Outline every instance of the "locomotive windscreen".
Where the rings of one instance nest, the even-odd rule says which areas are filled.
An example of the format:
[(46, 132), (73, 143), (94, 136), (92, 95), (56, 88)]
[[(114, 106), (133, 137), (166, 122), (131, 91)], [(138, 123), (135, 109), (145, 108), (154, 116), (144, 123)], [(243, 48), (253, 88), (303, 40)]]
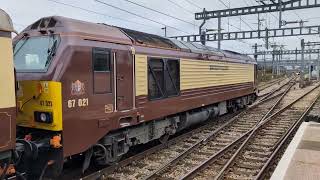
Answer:
[(47, 36), (29, 37), (25, 37), (20, 40), (15, 44), (14, 51), (14, 62), (16, 70), (21, 72), (22, 71), (46, 71), (54, 55), (58, 45), (59, 41), (59, 36), (55, 35), (51, 36)]

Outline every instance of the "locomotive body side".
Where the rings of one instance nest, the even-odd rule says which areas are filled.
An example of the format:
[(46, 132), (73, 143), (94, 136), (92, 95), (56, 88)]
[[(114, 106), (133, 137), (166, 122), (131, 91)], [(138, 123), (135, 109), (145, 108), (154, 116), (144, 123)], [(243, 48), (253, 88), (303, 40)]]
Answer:
[[(180, 58), (150, 56), (142, 55), (136, 55), (135, 67), (136, 71), (136, 87), (136, 102), (137, 108), (141, 110), (140, 114), (143, 116), (142, 120), (144, 119), (148, 120), (153, 119), (162, 118), (171, 114), (175, 114), (178, 112), (182, 112), (216, 103), (225, 101), (244, 96), (254, 94), (255, 90), (254, 81), (254, 64), (250, 64), (224, 61), (218, 60), (205, 60)], [(178, 80), (179, 84), (178, 87), (179, 91), (171, 97), (160, 96), (157, 98), (152, 98), (148, 92), (148, 80), (150, 81), (151, 74), (148, 77), (148, 63), (149, 65), (152, 58), (159, 59), (178, 60), (180, 66), (175, 70), (179, 72)]]
[(0, 8), (0, 47), (1, 51), (0, 56), (0, 80), (1, 84), (0, 91), (0, 177), (2, 177), (2, 173), (7, 173), (9, 172), (4, 172), (5, 170), (11, 162), (10, 161), (12, 153), (15, 148), (16, 126), (16, 108), (15, 87), (15, 83), (14, 72), (12, 42), (10, 33), (14, 31), (10, 17), (2, 10)]

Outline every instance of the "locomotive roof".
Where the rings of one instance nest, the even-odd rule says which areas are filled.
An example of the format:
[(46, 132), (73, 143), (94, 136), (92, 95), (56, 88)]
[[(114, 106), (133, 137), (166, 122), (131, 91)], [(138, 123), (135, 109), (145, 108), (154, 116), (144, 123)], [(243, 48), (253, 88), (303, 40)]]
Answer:
[(14, 32), (14, 30), (11, 18), (9, 16), (4, 10), (0, 9), (0, 30), (3, 31)]
[(209, 46), (205, 46), (197, 43), (182, 41), (172, 38), (168, 38), (156, 35), (133, 30), (99, 23), (93, 23), (69, 18), (58, 16), (52, 16), (48, 17), (42, 18), (26, 28), (25, 31), (32, 30), (40, 30), (45, 28), (49, 29), (53, 27), (55, 32), (75, 34), (75, 33), (84, 35), (91, 39), (102, 40), (109, 42), (132, 45), (133, 44), (141, 46), (153, 47), (160, 48), (171, 49), (181, 51), (225, 57), (225, 58), (240, 59), (249, 62), (249, 61), (253, 62), (254, 60), (248, 56), (235, 52), (231, 51), (219, 50), (215, 48)]

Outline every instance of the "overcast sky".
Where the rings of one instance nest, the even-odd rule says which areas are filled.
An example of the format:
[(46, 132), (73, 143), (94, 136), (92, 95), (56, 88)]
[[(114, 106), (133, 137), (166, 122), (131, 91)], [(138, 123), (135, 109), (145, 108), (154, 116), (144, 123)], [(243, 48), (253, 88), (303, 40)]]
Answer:
[[(92, 0), (0, 0), (0, 8), (5, 10), (12, 17), (15, 28), (19, 31), (23, 30), (26, 26), (45, 16), (58, 15), (98, 23), (104, 23), (128, 28), (160, 35), (164, 35), (163, 24), (168, 26), (167, 31), (168, 36), (191, 34), (197, 34), (201, 21), (194, 21), (194, 13), (202, 11), (201, 9), (211, 10), (226, 9), (225, 5), (233, 8), (259, 4), (254, 0), (211, 0), (129, 0), (168, 14), (182, 20), (174, 19), (146, 9), (130, 3), (125, 0), (98, 0), (134, 13), (141, 16), (163, 23), (158, 24), (149, 20), (139, 17)], [(224, 31), (233, 31), (257, 29), (257, 15), (248, 15), (240, 17), (224, 18), (222, 20)], [(284, 20), (291, 21), (304, 19), (309, 21), (304, 25), (320, 25), (319, 7), (313, 9), (284, 12)], [(222, 42), (222, 48), (245, 53), (253, 52), (252, 45), (257, 42), (259, 44), (264, 44), (264, 40), (254, 39), (255, 40), (232, 41), (226, 41)], [(315, 36), (291, 37), (270, 39), (270, 41), (285, 45), (285, 49), (300, 49), (300, 39), (304, 38), (311, 41), (320, 41), (319, 35), (313, 35)], [(278, 27), (278, 13), (261, 14), (261, 18), (265, 19), (261, 28), (274, 28)], [(206, 24), (205, 28), (217, 29), (217, 19), (211, 19)], [(209, 42), (208, 45), (215, 47), (217, 46), (215, 42)], [(294, 27), (299, 25), (290, 25)], [(63, 3), (68, 5), (60, 4)]]

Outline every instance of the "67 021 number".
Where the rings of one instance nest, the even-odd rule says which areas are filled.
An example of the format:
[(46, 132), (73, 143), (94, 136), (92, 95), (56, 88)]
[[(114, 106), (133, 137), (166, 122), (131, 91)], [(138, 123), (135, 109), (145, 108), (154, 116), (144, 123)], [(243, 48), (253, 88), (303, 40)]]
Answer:
[(81, 99), (74, 99), (68, 100), (68, 108), (80, 107), (84, 107), (88, 106), (88, 98), (85, 98)]

